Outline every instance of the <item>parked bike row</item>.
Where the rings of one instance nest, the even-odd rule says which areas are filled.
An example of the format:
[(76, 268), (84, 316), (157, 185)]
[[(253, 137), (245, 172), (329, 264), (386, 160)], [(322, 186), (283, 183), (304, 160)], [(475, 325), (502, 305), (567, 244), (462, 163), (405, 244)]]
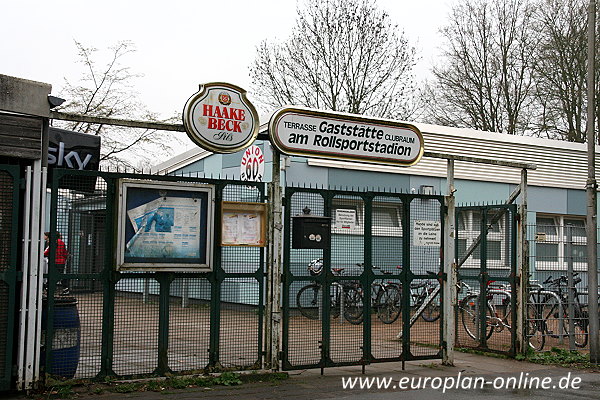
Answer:
[[(371, 300), (371, 310), (383, 324), (391, 324), (397, 321), (402, 311), (402, 285), (397, 281), (386, 278), (394, 273), (390, 271), (386, 271), (374, 266), (373, 268), (381, 272), (373, 282), (368, 292)], [(336, 318), (342, 315), (345, 320), (352, 324), (359, 324), (363, 322), (365, 291), (360, 282), (353, 280), (341, 280), (332, 282), (329, 297), (329, 315)], [(427, 300), (429, 300), (420, 316), (427, 322), (434, 322), (440, 318), (440, 306), (439, 299), (428, 299), (439, 284), (436, 280), (421, 280), (410, 284), (410, 303), (418, 310)], [(296, 304), (299, 311), (304, 317), (312, 319), (319, 319), (322, 314), (323, 300), (323, 285), (317, 281), (313, 281), (301, 288), (296, 295)], [(315, 259), (310, 262), (307, 269), (312, 276), (319, 276), (323, 270), (323, 259)], [(330, 268), (333, 276), (343, 276), (345, 268)], [(363, 263), (355, 265), (360, 268), (364, 267)], [(431, 276), (436, 273), (427, 271)]]
[(549, 277), (541, 284), (534, 282), (530, 284), (527, 310), (528, 328), (528, 334), (533, 348), (538, 351), (543, 349), (547, 340), (554, 338), (562, 342), (581, 348), (586, 347), (588, 340), (588, 326), (589, 320), (588, 316), (587, 305), (581, 298), (583, 294), (578, 290), (577, 286), (582, 280), (575, 272), (570, 286), (568, 276), (562, 275), (557, 278)]
[[(583, 293), (576, 289), (581, 280), (575, 272), (570, 287), (567, 276), (562, 275), (557, 278), (549, 277), (541, 284), (534, 282), (530, 283), (527, 304), (527, 334), (530, 347), (537, 351), (541, 351), (551, 337), (561, 343), (581, 348), (586, 347), (588, 340), (588, 320), (587, 305), (582, 300)], [(379, 271), (371, 285), (370, 291), (366, 291), (358, 280), (340, 279), (331, 283), (328, 304), (330, 317), (336, 318), (341, 317), (350, 324), (361, 324), (364, 319), (364, 305), (366, 293), (370, 296), (372, 313), (384, 324), (392, 324), (398, 320), (402, 312), (402, 284), (397, 280), (388, 278), (395, 273), (372, 266), (373, 270)], [(494, 333), (511, 332), (514, 321), (511, 288), (509, 284), (491, 281), (486, 283), (485, 297), (480, 295), (480, 288), (470, 286), (463, 280), (458, 283), (459, 302), (457, 316), (466, 334), (476, 341), (481, 342), (484, 334), (486, 342)], [(411, 309), (419, 312), (422, 319), (428, 322), (437, 321), (440, 317), (439, 282), (435, 279), (420, 279), (411, 281), (409, 299)], [(308, 283), (297, 292), (296, 305), (302, 316), (311, 319), (319, 319), (322, 314), (323, 300), (323, 285), (316, 279)], [(311, 261), (307, 267), (311, 276), (317, 277), (323, 273), (323, 259), (319, 258)], [(331, 268), (332, 275), (343, 278), (345, 268)], [(436, 276), (434, 272), (426, 271), (429, 275)], [(356, 264), (361, 269), (364, 264)], [(485, 315), (485, 324), (481, 323)]]
[[(537, 351), (542, 351), (549, 338), (557, 339), (553, 344), (563, 344), (581, 348), (586, 347), (588, 342), (588, 318), (587, 305), (581, 300), (582, 294), (577, 288), (577, 284), (581, 283), (578, 273), (574, 273), (571, 287), (566, 276), (562, 275), (557, 278), (549, 277), (541, 284), (534, 282), (530, 282), (527, 304), (527, 334), (530, 347)], [(510, 285), (488, 282), (485, 299), (480, 296), (480, 292), (461, 281), (459, 285), (459, 292), (464, 292), (465, 296), (458, 302), (459, 316), (466, 333), (475, 340), (480, 342), (483, 334), (488, 341), (495, 332), (510, 331), (513, 323), (512, 298)], [(481, 322), (485, 314), (485, 325)]]

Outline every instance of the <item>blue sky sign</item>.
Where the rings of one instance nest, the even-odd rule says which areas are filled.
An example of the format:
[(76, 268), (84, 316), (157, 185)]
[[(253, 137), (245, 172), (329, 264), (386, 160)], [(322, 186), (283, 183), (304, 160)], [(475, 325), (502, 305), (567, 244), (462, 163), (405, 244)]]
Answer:
[(415, 126), (390, 120), (370, 118), (358, 115), (332, 112), (326, 112), (304, 108), (283, 108), (275, 113), (270, 120), (269, 133), (272, 143), (282, 152), (289, 155), (330, 159), (335, 160), (365, 162), (385, 165), (408, 166), (416, 164), (422, 157), (424, 149), (423, 135)]

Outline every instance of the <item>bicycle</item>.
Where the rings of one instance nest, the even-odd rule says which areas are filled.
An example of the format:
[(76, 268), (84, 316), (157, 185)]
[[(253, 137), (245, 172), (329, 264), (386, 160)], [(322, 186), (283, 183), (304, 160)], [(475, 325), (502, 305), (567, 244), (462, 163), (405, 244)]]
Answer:
[(561, 338), (571, 336), (569, 310), (569, 291), (571, 291), (573, 296), (573, 336), (575, 346), (582, 348), (586, 346), (588, 341), (587, 324), (588, 326), (588, 315), (579, 299), (579, 295), (576, 285), (581, 282), (581, 278), (577, 277), (578, 273), (574, 273), (574, 287), (568, 288), (568, 279), (564, 274), (553, 280), (551, 275), (544, 283), (548, 285), (549, 289), (554, 295), (546, 294), (542, 308), (542, 313), (543, 328), (548, 335), (554, 338)]
[[(330, 315), (334, 318), (338, 318), (343, 308), (343, 318), (352, 324), (361, 324), (363, 317), (363, 297), (356, 283), (347, 281), (335, 282), (331, 283), (330, 302)], [(319, 319), (320, 315), (319, 313), (322, 303), (319, 298), (322, 293), (322, 285), (316, 281), (301, 288), (296, 295), (296, 301), (298, 309), (303, 316), (310, 319)], [(323, 260), (320, 258), (311, 261), (308, 265), (308, 270), (311, 276), (317, 276), (321, 274), (323, 270)], [(334, 275), (341, 276), (343, 272), (344, 268), (332, 268), (331, 270)]]
[(544, 290), (543, 286), (535, 282), (530, 281), (528, 287), (527, 320), (527, 330), (526, 334), (528, 339), (529, 347), (537, 351), (541, 351), (545, 347), (546, 330), (543, 315), (543, 306), (545, 295), (552, 295), (552, 293)]
[[(506, 329), (510, 330), (511, 326), (510, 322), (511, 318), (511, 297), (510, 288), (505, 285), (489, 286), (495, 281), (487, 281), (488, 289), (485, 304), (486, 309), (485, 334), (486, 340), (490, 338), (495, 331), (500, 332)], [(480, 340), (480, 292), (473, 290), (467, 283), (460, 281), (459, 291), (461, 291), (463, 286), (467, 289), (467, 294), (459, 303), (459, 310), (463, 327), (469, 336), (476, 340)], [(500, 312), (496, 304), (495, 296), (501, 296), (500, 303), (505, 312)]]
[[(400, 315), (401, 311), (401, 297), (402, 288), (401, 284), (391, 281), (385, 282), (383, 278), (373, 282), (371, 293), (373, 308), (377, 313), (378, 318), (386, 324), (390, 324), (396, 321)], [(410, 284), (410, 298), (415, 309), (418, 310), (432, 294), (437, 289), (437, 285), (427, 280)], [(440, 305), (437, 299), (433, 298), (427, 304), (420, 316), (427, 322), (434, 322), (440, 318)], [(381, 270), (384, 275), (390, 275), (393, 273)], [(434, 272), (428, 271), (426, 272), (431, 275), (436, 275)], [(380, 269), (374, 265), (372, 269)], [(395, 268), (402, 268), (400, 266)]]
[[(485, 332), (486, 340), (490, 338), (494, 332), (501, 332), (505, 329), (512, 330), (512, 308), (512, 300), (511, 289), (509, 285), (492, 285), (495, 281), (489, 281), (486, 302), (486, 325)], [(527, 306), (527, 338), (529, 346), (535, 350), (539, 351), (545, 346), (544, 327), (541, 317), (539, 295), (547, 292), (541, 291), (541, 286), (530, 285)], [(459, 303), (459, 310), (463, 326), (468, 335), (478, 341), (480, 337), (480, 295), (478, 291), (471, 289), (469, 285), (461, 281), (459, 285), (459, 292), (463, 287), (467, 288), (467, 295)]]
[[(424, 303), (437, 288), (440, 285), (434, 283), (429, 280), (425, 280), (417, 283), (411, 283), (410, 286), (411, 298), (413, 302), (415, 309), (419, 310)], [(421, 314), (422, 319), (428, 322), (436, 322), (440, 317), (440, 303), (437, 297), (430, 300), (425, 307)], [(436, 272), (426, 271), (430, 275), (436, 275)]]
[[(383, 277), (374, 281), (371, 286), (371, 296), (372, 308), (376, 311), (378, 319), (379, 319), (386, 324), (391, 324), (397, 320), (400, 314), (401, 308), (401, 294), (397, 283), (389, 281), (386, 282)], [(383, 275), (390, 275), (393, 273), (381, 270)], [(357, 288), (362, 294), (362, 286), (357, 283)], [(357, 263), (357, 267), (364, 267), (363, 263)], [(361, 311), (360, 319), (361, 323), (363, 318)], [(374, 265), (372, 269), (381, 269), (375, 266)]]

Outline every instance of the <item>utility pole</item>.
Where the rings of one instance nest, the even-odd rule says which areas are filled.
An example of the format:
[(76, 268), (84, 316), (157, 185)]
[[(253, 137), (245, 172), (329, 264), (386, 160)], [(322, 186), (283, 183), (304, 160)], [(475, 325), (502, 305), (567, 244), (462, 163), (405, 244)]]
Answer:
[(595, 0), (590, 0), (588, 10), (588, 34), (587, 39), (588, 43), (587, 54), (588, 61), (587, 82), (587, 120), (588, 162), (588, 177), (586, 186), (587, 198), (587, 226), (588, 284), (588, 299), (590, 346), (590, 363), (600, 364), (600, 352), (598, 306), (598, 280), (597, 257), (597, 183), (595, 175), (595, 148), (596, 144), (595, 129), (595, 67), (595, 41), (596, 19), (596, 5)]

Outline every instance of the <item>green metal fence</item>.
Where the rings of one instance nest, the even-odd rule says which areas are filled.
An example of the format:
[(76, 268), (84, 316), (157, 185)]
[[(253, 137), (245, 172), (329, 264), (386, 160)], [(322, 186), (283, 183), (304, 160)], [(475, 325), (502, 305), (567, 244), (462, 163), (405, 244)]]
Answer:
[[(442, 343), (440, 314), (442, 294), (439, 286), (442, 268), (444, 201), (443, 196), (299, 188), (285, 188), (285, 231), (288, 235), (284, 242), (282, 367), (287, 370), (292, 369), (353, 365), (364, 365), (375, 362), (441, 358)], [(313, 215), (331, 217), (331, 246), (325, 249), (292, 248), (292, 217), (302, 213), (307, 207)], [(429, 295), (433, 299), (425, 309), (424, 302)]]
[(19, 242), (19, 193), (20, 175), (18, 166), (0, 165), (0, 322), (0, 369), (0, 391), (9, 390), (11, 386), (14, 345), (15, 315), (15, 305), (17, 278), (17, 246)]
[[(62, 236), (69, 253), (65, 268), (57, 267), (55, 260), (56, 246), (51, 246), (44, 303), (46, 316), (44, 320), (45, 348), (42, 366), (47, 374), (55, 376), (98, 379), (109, 376), (122, 377), (159, 375), (213, 370), (261, 368), (263, 353), (263, 324), (265, 296), (265, 248), (240, 246), (220, 247), (219, 240), (221, 232), (221, 201), (262, 202), (266, 201), (264, 184), (175, 176), (138, 175), (121, 173), (55, 170), (51, 182), (50, 243), (56, 243), (57, 231)], [(214, 269), (210, 272), (144, 272), (115, 270), (117, 205), (117, 183), (119, 178), (215, 185), (215, 232), (213, 249)]]
[(473, 348), (516, 355), (517, 287), (516, 283), (517, 259), (517, 207), (513, 204), (456, 207), (456, 250), (459, 286), (456, 317), (456, 346)]

